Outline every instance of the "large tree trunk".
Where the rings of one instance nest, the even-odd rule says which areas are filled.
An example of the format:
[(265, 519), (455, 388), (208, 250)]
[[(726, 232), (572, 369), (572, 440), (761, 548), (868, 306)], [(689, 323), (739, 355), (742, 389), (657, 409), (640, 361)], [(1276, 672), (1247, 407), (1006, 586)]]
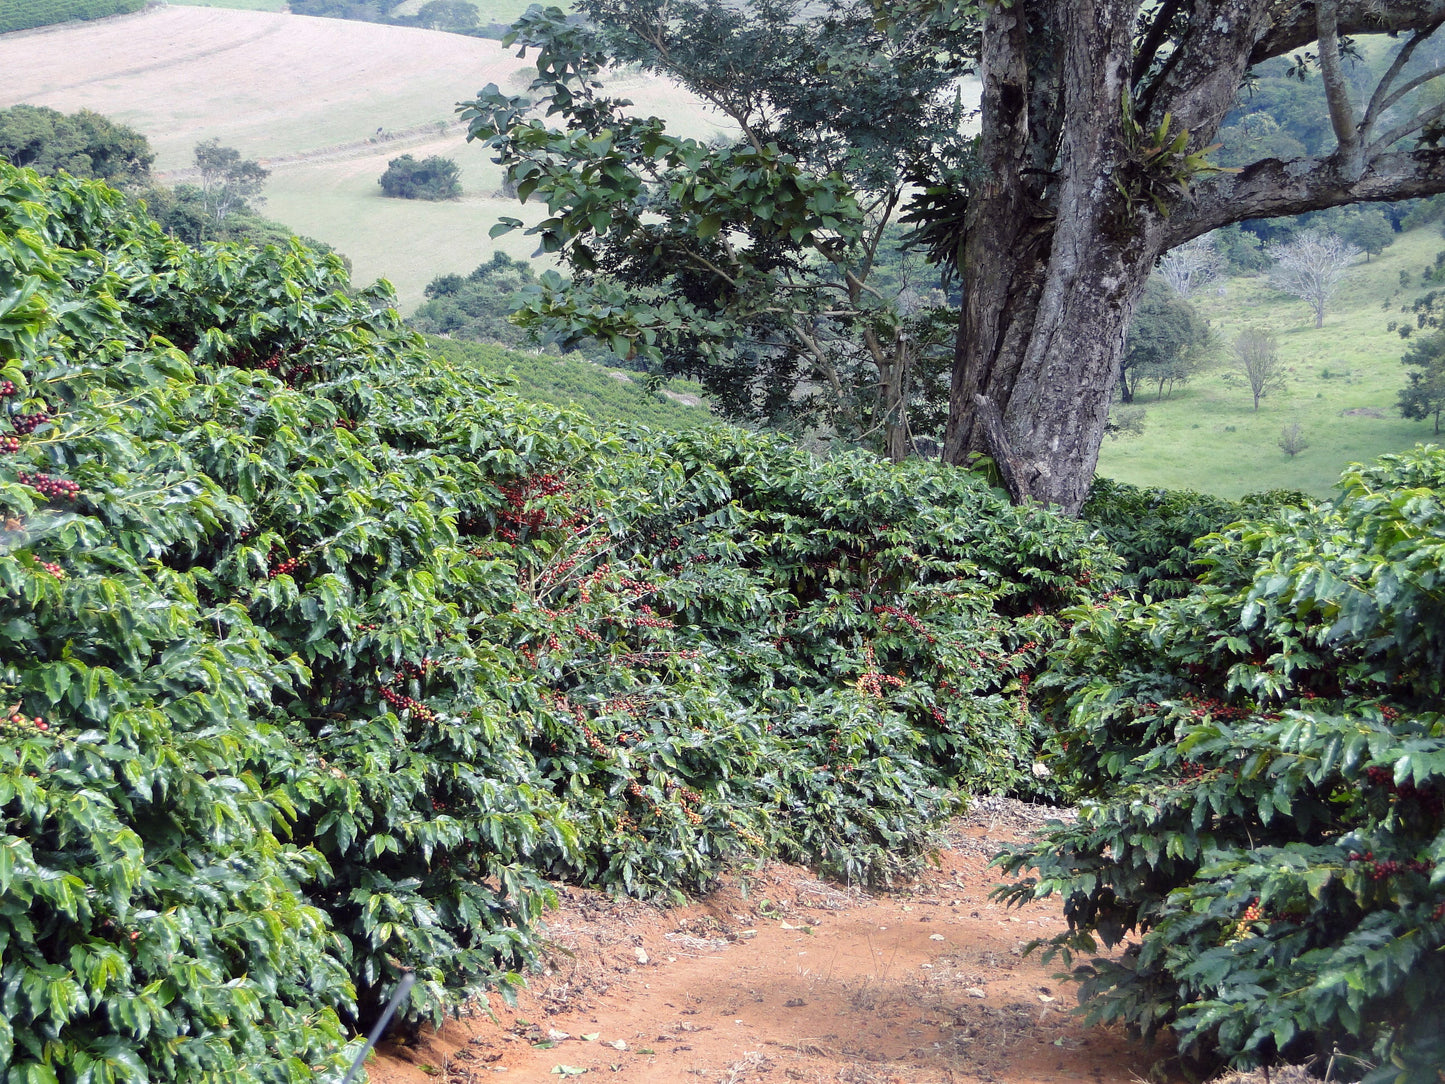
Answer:
[[(1000, 465), (1016, 499), (1030, 498), (1077, 513), (1092, 479), (1130, 318), (1155, 260), (1158, 231), (1148, 228), (1146, 211), (1131, 204), (1114, 182), (1128, 164), (1121, 129), (1134, 4), (1125, 0), (1061, 0), (1035, 7), (1035, 20), (1028, 23), (1022, 5), (995, 8), (987, 15), (982, 62), (984, 128), (980, 147), (989, 176), (970, 207), (960, 264), (965, 287), (944, 457), (957, 464), (975, 452), (986, 452)], [(1056, 108), (1063, 105), (1056, 161), (1040, 161), (1052, 148), (1041, 146), (1031, 107)], [(1041, 94), (1040, 79), (1029, 80), (1029, 61), (1052, 49), (1063, 55), (1053, 91)], [(1002, 428), (985, 424), (990, 403), (1002, 417)]]

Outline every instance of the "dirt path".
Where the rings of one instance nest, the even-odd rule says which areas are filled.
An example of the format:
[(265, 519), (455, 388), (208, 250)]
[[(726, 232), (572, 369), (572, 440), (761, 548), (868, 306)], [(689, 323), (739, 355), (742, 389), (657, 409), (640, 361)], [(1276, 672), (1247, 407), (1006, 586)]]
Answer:
[(798, 868), (776, 864), (728, 878), (721, 888), (687, 907), (658, 909), (577, 889), (563, 889), (562, 907), (548, 921), (552, 961), (514, 1011), (493, 998), (494, 1021), (481, 1011), (409, 1046), (388, 1049), (370, 1070), (376, 1084), (551, 1081), (582, 1075), (630, 1084), (696, 1080), (726, 1083), (799, 1081), (863, 1084), (1048, 1084), (1081, 1080), (1096, 1084), (1138, 1084), (1162, 1051), (1137, 1047), (1112, 1030), (1083, 1028), (1069, 1013), (1073, 992), (1035, 959), (1020, 956), (1022, 943), (1061, 928), (1057, 903), (1007, 911), (987, 898), (998, 872), (985, 868), (997, 845), (1041, 822), (1043, 810), (993, 799), (954, 825), (939, 867), (889, 895), (839, 889)]

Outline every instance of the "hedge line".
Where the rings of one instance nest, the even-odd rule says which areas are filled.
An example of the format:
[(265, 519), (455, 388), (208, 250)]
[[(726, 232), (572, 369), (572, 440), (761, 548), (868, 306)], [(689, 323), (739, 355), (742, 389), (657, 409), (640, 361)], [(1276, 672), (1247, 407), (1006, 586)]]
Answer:
[(78, 20), (91, 20), (114, 15), (134, 12), (144, 7), (148, 0), (12, 0), (0, 8), (0, 33), (8, 32)]

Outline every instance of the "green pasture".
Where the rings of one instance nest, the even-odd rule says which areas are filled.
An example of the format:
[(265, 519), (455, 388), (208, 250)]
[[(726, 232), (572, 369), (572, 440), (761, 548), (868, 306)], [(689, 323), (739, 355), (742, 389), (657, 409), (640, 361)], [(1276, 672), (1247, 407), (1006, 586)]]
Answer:
[[(545, 209), (539, 205), (522, 206), (511, 200), (491, 198), (500, 181), (499, 171), (483, 154), (457, 137), (455, 146), (440, 144), (391, 149), (373, 156), (278, 169), (267, 183), (264, 214), (283, 222), (297, 232), (332, 244), (352, 260), (354, 280), (363, 283), (386, 277), (397, 290), (403, 313), (422, 302), (425, 285), (438, 275), (451, 272), (467, 274), (499, 249), (516, 258), (529, 258), (536, 248), (534, 240), (517, 232), (492, 240), (487, 233), (502, 214), (539, 221)], [(454, 157), (461, 169), (464, 194), (461, 200), (437, 202), (384, 198), (377, 182), (389, 159), (406, 152), (417, 156), (444, 154)]]
[[(497, 197), (502, 173), (479, 144), (468, 144), (458, 129), (449, 134), (418, 144), (383, 144), (363, 155), (283, 165), (276, 168), (266, 186), (264, 212), (300, 233), (329, 243), (352, 259), (355, 278), (363, 283), (385, 276), (396, 288), (404, 312), (422, 302), (424, 286), (440, 273), (468, 273), (498, 250), (520, 259), (536, 255), (536, 240), (516, 231), (493, 240), (488, 233), (500, 217), (511, 216), (532, 224), (545, 216), (545, 206)], [(420, 158), (435, 154), (453, 158), (460, 166), (464, 195), (457, 201), (433, 202), (383, 198), (377, 182), (390, 159), (408, 153)], [(657, 82), (636, 79), (620, 82), (620, 92), (638, 101), (640, 110), (661, 113), (676, 109), (681, 118), (678, 129), (698, 138), (708, 138), (719, 129), (715, 121), (699, 110), (683, 110), (679, 101)], [(456, 97), (466, 96), (459, 87)]]
[[(480, 23), (512, 23), (536, 0), (471, 0), (478, 7)], [(404, 0), (392, 11), (395, 16), (408, 16), (415, 15), (427, 0)], [(570, 4), (566, 2), (559, 2), (554, 5), (568, 11)]]
[[(1399, 309), (1439, 284), (1420, 284), (1421, 273), (1445, 246), (1437, 224), (1406, 233), (1381, 255), (1353, 267), (1318, 330), (1308, 304), (1273, 290), (1264, 275), (1227, 280), (1222, 295), (1208, 287), (1192, 299), (1220, 334), (1216, 365), (1169, 398), (1157, 402), (1150, 388), (1138, 398), (1146, 413), (1144, 435), (1105, 441), (1098, 466), (1101, 474), (1138, 485), (1189, 488), (1231, 497), (1265, 489), (1288, 488), (1326, 495), (1344, 466), (1435, 439), (1432, 423), (1403, 420), (1394, 405), (1406, 374), (1400, 360), (1407, 343), (1387, 327), (1390, 321), (1414, 322)], [(1287, 374), (1287, 388), (1264, 397), (1256, 414), (1247, 382), (1234, 372), (1230, 344), (1239, 331), (1252, 325), (1275, 333)], [(1278, 447), (1282, 430), (1297, 420), (1309, 447), (1292, 458)], [(1400, 270), (1409, 271), (1413, 285), (1401, 289)]]
[(713, 420), (701, 385), (681, 379), (668, 380), (658, 391), (646, 387), (641, 374), (603, 367), (575, 356), (559, 357), (500, 347), (492, 344), (428, 337), (431, 349), (456, 364), (480, 366), (511, 385), (510, 390), (527, 401), (579, 409), (599, 425), (642, 424), (656, 430), (681, 431)]

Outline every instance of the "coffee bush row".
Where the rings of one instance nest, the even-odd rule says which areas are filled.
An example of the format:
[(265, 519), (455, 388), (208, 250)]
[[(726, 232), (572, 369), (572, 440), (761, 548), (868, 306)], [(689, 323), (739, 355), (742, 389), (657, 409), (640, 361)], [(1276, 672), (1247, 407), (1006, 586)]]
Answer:
[[(1071, 929), (1049, 947), (1076, 965), (1090, 1015), (1150, 1034), (1167, 1025), (1197, 1067), (1307, 1060), (1338, 1077), (1376, 1082), (1436, 1082), (1445, 1056), (1445, 753), (1445, 606), (1445, 450), (1427, 447), (1346, 472), (1336, 499), (1243, 520), (1199, 542), (1191, 558), (1202, 574), (1177, 597), (1157, 602), (1120, 595), (1072, 611), (1073, 630), (1040, 685), (1063, 727), (1057, 768), (1077, 778), (1084, 793), (1078, 823), (1000, 859), (1010, 872), (1035, 871), (1004, 893), (1009, 899), (1061, 896)], [(1123, 956), (1077, 961), (1103, 943), (1128, 938)]]
[(731, 855), (788, 855), (859, 880), (886, 880), (924, 859), (961, 788), (1036, 792), (1032, 766), (1046, 742), (1030, 691), (1064, 608), (1083, 604), (1114, 564), (1074, 523), (1009, 505), (971, 476), (921, 463), (898, 468), (847, 455), (822, 463), (780, 441), (716, 427), (678, 435), (598, 431), (576, 415), (519, 402), (468, 361), (433, 357), (401, 324), (386, 288), (352, 289), (338, 260), (301, 247), (186, 246), (168, 237), (103, 186), (0, 167), (0, 876), (0, 1066), (13, 1081), (280, 1081), (335, 1077), (354, 1034), (405, 969), (418, 975), (409, 1016), (438, 1018), (470, 994), (518, 983), (537, 951), (536, 923), (558, 878), (657, 897), (707, 885)]

